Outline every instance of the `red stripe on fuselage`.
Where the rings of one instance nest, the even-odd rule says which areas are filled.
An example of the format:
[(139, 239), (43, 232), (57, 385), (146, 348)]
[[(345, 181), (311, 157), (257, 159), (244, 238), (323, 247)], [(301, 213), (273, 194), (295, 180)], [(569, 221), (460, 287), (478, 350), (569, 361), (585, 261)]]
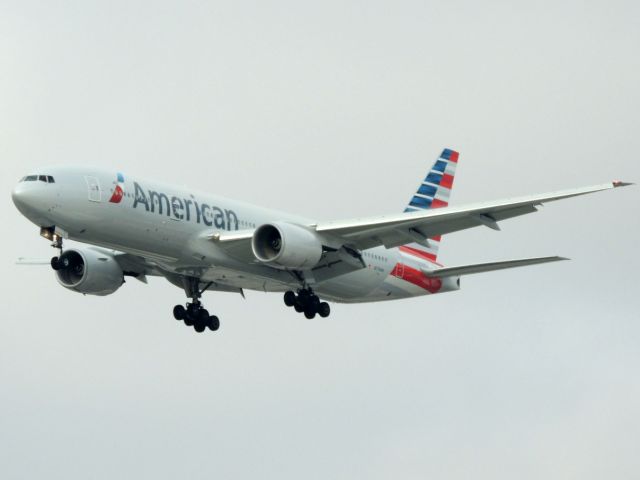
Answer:
[(437, 265), (440, 265), (436, 261), (437, 257), (432, 253), (415, 248), (407, 246), (399, 246), (399, 250), (410, 255), (416, 256), (424, 260), (426, 260)]
[(453, 151), (452, 151), (450, 156), (449, 161), (456, 163), (458, 162), (459, 154), (459, 152)]
[(391, 275), (413, 284), (432, 293), (438, 292), (442, 286), (442, 281), (438, 278), (429, 277), (421, 271), (404, 264), (396, 264), (391, 273)]
[(448, 203), (434, 198), (431, 204), (431, 208), (439, 208), (448, 206)]

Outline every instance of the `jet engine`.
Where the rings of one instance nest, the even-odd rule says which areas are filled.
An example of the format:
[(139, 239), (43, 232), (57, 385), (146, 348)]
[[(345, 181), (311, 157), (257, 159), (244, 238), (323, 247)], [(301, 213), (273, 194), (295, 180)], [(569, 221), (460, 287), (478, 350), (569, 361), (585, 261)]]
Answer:
[(293, 224), (279, 222), (277, 223), (265, 224), (257, 228), (252, 239), (252, 249), (255, 256), (260, 262), (279, 268), (290, 269), (301, 269), (314, 267), (319, 261), (323, 252), (323, 245), (317, 235), (303, 227)]
[(114, 293), (124, 282), (124, 276), (123, 271), (113, 256), (99, 250), (86, 248), (84, 249), (72, 249), (66, 250), (57, 258), (52, 259), (52, 266), (55, 271), (58, 282), (64, 287), (79, 293), (102, 296)]

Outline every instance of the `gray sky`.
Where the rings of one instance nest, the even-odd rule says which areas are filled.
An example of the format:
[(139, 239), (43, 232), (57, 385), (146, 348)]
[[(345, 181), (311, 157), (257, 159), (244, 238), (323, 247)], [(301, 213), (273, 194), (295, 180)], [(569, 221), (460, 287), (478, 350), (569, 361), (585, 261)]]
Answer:
[(233, 2), (16, 2), (0, 1), (0, 141), (4, 267), (0, 332), (0, 466), (3, 478), (276, 478), (280, 479), (493, 478), (629, 479), (638, 477), (640, 430), (640, 322), (638, 186), (549, 205), (541, 213), (506, 222), (501, 233), (481, 228), (444, 237), (442, 260), (449, 265), (540, 255), (566, 254), (574, 261), (465, 278), (460, 293), (371, 305), (335, 305), (330, 318), (307, 321), (284, 307), (280, 296), (249, 292), (247, 301), (230, 294), (207, 294), (205, 304), (222, 318), (219, 333), (198, 335), (171, 318), (171, 306), (183, 300), (183, 293), (160, 278), (146, 286), (132, 280), (112, 297), (87, 298), (61, 288), (48, 268), (14, 266), (17, 256), (50, 257), (53, 251), (12, 205), (9, 192), (19, 177), (42, 164), (85, 163), (113, 168), (325, 219), (399, 212), (438, 153), (447, 145), (462, 152), (452, 202), (457, 204), (622, 179), (640, 182), (638, 119), (640, 108), (640, 6), (634, 1), (568, 2)]

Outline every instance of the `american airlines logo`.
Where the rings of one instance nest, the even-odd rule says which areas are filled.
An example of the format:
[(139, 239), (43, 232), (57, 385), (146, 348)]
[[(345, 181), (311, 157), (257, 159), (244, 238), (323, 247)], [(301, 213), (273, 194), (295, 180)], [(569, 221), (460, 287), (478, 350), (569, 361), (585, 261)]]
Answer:
[(133, 182), (135, 191), (133, 208), (138, 208), (139, 205), (144, 207), (147, 212), (155, 213), (180, 220), (193, 221), (222, 230), (238, 230), (238, 218), (236, 214), (233, 210), (225, 209), (204, 203), (199, 203), (193, 195), (188, 198), (182, 198), (175, 196), (170, 196), (164, 193), (151, 190), (145, 191), (137, 182)]
[(112, 195), (109, 202), (114, 203), (120, 203), (124, 195), (124, 177), (122, 173), (117, 173), (117, 183), (115, 187)]

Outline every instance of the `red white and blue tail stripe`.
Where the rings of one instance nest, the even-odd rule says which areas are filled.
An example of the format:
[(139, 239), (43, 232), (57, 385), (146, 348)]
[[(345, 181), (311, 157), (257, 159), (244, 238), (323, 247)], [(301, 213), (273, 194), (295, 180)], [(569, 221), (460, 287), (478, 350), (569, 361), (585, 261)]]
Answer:
[[(459, 152), (449, 149), (444, 149), (411, 199), (404, 212), (413, 212), (448, 206), (459, 156)], [(429, 238), (427, 246), (414, 243), (408, 244), (399, 248), (403, 252), (432, 262), (436, 261), (441, 238), (437, 237)]]

